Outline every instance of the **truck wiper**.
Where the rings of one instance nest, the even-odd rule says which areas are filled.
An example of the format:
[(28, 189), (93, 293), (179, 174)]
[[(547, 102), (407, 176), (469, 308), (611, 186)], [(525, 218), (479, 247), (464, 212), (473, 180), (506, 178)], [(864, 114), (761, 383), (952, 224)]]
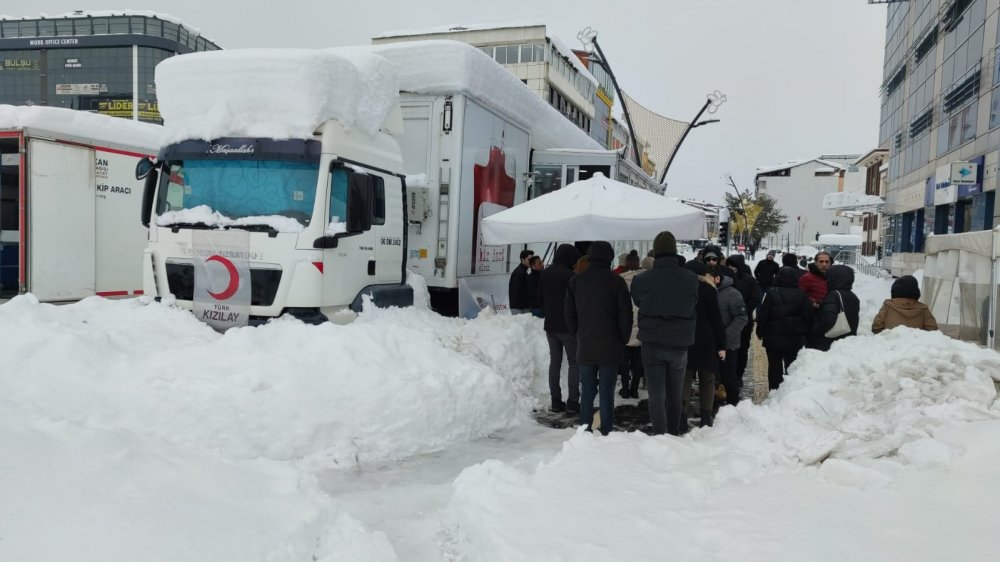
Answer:
[(203, 230), (214, 229), (215, 225), (210, 225), (203, 222), (178, 222), (168, 225), (164, 225), (169, 227), (173, 233), (177, 233), (181, 228), (192, 229), (199, 229)]

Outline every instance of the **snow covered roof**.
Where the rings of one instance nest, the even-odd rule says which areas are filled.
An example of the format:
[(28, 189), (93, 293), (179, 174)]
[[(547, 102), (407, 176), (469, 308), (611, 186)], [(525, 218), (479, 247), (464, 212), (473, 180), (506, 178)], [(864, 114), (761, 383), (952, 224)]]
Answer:
[(377, 132), (394, 108), (398, 108), (398, 80), (391, 64), (384, 58), (373, 53), (370, 47), (314, 50), (304, 49), (254, 49), (201, 52), (171, 57), (156, 66), (156, 83), (160, 109), (166, 128), (165, 144), (188, 139), (208, 140), (229, 136), (241, 136), (275, 138), (312, 138), (315, 131), (323, 122), (334, 118), (349, 127), (356, 127), (369, 133)]
[(552, 44), (560, 53), (581, 75), (595, 86), (599, 86), (599, 83), (569, 47), (564, 44), (558, 37), (549, 33), (544, 22), (532, 21), (501, 24), (484, 24), (452, 25), (413, 30), (406, 30), (386, 32), (376, 36), (372, 39), (384, 39), (400, 37), (410, 37), (454, 33), (536, 27), (546, 28), (545, 34)]
[(835, 168), (827, 166), (822, 166), (824, 167), (819, 167), (815, 169), (814, 170), (815, 173), (829, 173), (831, 174), (837, 171)]
[(157, 125), (91, 113), (85, 111), (50, 107), (0, 105), (0, 130), (11, 130), (30, 129), (73, 137), (82, 140), (92, 140), (107, 145), (146, 149), (151, 154), (156, 154), (160, 146), (164, 128)]
[(516, 78), (475, 47), (457, 41), (418, 41), (316, 50), (300, 49), (255, 49), (203, 52), (171, 57), (156, 67), (156, 81), (160, 108), (167, 130), (166, 142), (236, 136), (279, 138), (311, 138), (319, 125), (331, 118), (374, 134), (398, 106), (398, 92), (429, 94), (464, 94), (510, 118), (543, 140), (542, 145), (586, 149), (600, 149), (597, 143)]
[(543, 146), (582, 149), (601, 149), (600, 145), (514, 76), (478, 49), (468, 44), (455, 41), (433, 40), (383, 44), (370, 47), (372, 51), (394, 62), (399, 78), (400, 91), (433, 94), (467, 94), (487, 106), (507, 116), (532, 131), (533, 136), (543, 138)]
[[(757, 175), (788, 169), (810, 163), (816, 162), (828, 168), (833, 168), (828, 172), (834, 172), (842, 170), (847, 167), (831, 161), (816, 158), (793, 160), (782, 164), (758, 167), (755, 171)], [(821, 172), (821, 169), (816, 170)]]
[(79, 10), (51, 15), (45, 13), (41, 13), (37, 16), (24, 16), (20, 17), (0, 16), (0, 20), (22, 20), (51, 19), (126, 16), (148, 17), (170, 22), (185, 27), (191, 33), (195, 35), (201, 35), (200, 30), (185, 23), (177, 17), (155, 11), (123, 9), (124, 10)]
[(537, 21), (522, 21), (517, 22), (482, 24), (455, 24), (419, 29), (390, 31), (374, 36), (373, 39), (380, 39), (398, 37), (427, 35), (449, 33), (458, 33), (470, 31), (481, 31), (518, 28), (535, 27), (546, 27), (545, 22)]

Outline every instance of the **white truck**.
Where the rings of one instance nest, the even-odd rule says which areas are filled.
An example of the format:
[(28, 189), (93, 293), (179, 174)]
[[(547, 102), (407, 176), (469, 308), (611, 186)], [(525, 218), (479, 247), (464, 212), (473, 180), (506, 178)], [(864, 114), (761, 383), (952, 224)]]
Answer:
[[(174, 295), (181, 306), (194, 308), (197, 231), (225, 229), (249, 231), (243, 256), (249, 267), (251, 324), (289, 313), (307, 321), (322, 322), (347, 309), (358, 311), (366, 294), (379, 306), (412, 303), (412, 291), (405, 281), (407, 267), (427, 279), (435, 308), (444, 313), (477, 313), (476, 292), (493, 291), (505, 302), (508, 275), (518, 261), (516, 248), (483, 246), (477, 226), (482, 217), (526, 200), (532, 151), (560, 147), (597, 149), (596, 143), (478, 49), (458, 42), (437, 41), (311, 52), (266, 51), (201, 53), (168, 59), (157, 68), (158, 95), (169, 138), (147, 178), (143, 222), (150, 226), (150, 240), (144, 260), (144, 291), (160, 297)], [(206, 95), (227, 99), (226, 120), (210, 123), (219, 113), (197, 108)], [(364, 56), (387, 62), (399, 82), (380, 81), (381, 67)], [(284, 103), (270, 106), (260, 100), (285, 95)], [(245, 117), (240, 112), (265, 107), (274, 110)], [(299, 76), (314, 58), (317, 73)], [(303, 115), (303, 108), (322, 108), (319, 114)], [(379, 105), (391, 86), (391, 104)], [(279, 75), (262, 80), (261, 70)], [(469, 302), (459, 307), (460, 291)], [(306, 128), (308, 118), (322, 118)]]
[(67, 109), (0, 105), (0, 300), (30, 292), (43, 302), (73, 301), (90, 296), (122, 297), (142, 294), (142, 275), (139, 259), (146, 245), (147, 233), (135, 218), (141, 207), (142, 184), (133, 176), (137, 161), (157, 152), (162, 127)]

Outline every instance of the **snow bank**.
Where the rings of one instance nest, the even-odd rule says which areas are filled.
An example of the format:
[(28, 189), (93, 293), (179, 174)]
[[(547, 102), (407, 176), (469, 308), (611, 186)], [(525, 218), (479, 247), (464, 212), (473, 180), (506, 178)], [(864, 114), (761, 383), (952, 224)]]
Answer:
[(220, 336), (184, 311), (157, 304), (89, 299), (67, 306), (40, 305), (22, 296), (0, 307), (0, 340), (19, 353), (7, 355), (0, 377), (0, 395), (32, 408), (49, 418), (90, 427), (119, 428), (230, 458), (261, 458), (346, 467), (432, 451), (456, 441), (470, 440), (520, 423), (535, 404), (530, 389), (537, 372), (544, 370), (545, 342), (540, 320), (531, 317), (502, 315), (468, 321), (443, 318), (426, 309), (368, 310), (349, 326), (309, 326), (293, 320), (279, 320), (261, 328), (232, 330)]
[(70, 560), (81, 562), (140, 559), (150, 562), (174, 562), (179, 560), (246, 561), (396, 561), (394, 550), (383, 533), (370, 533), (321, 493), (315, 480), (284, 464), (267, 460), (245, 461), (222, 460), (210, 454), (148, 438), (128, 429), (86, 427), (64, 420), (35, 417), (8, 400), (0, 398), (0, 440), (7, 452), (0, 461), (0, 493), (4, 509), (0, 511), (0, 525), (4, 530), (0, 559), (21, 561)]
[(395, 74), (386, 60), (372, 53), (370, 48), (337, 48), (320, 50), (292, 49), (248, 49), (192, 53), (167, 59), (156, 66), (157, 93), (166, 128), (165, 144), (187, 139), (209, 140), (229, 136), (259, 137), (280, 139), (293, 138), (312, 138), (317, 126), (332, 118), (349, 127), (356, 127), (370, 134), (376, 133), (398, 101), (398, 88)]
[(431, 451), (518, 425), (535, 403), (531, 386), (548, 360), (541, 321), (530, 316), (490, 315), (471, 321), (443, 318), (428, 310), (426, 283), (417, 275), (408, 276), (422, 307), (364, 311), (352, 325), (308, 326), (291, 319), (219, 335), (184, 311), (156, 303), (93, 298), (65, 306), (41, 304), (29, 294), (0, 305), (0, 339), (8, 351), (0, 377), (0, 441), (12, 454), (0, 455), (1, 559), (34, 562), (72, 558), (84, 562), (127, 559), (139, 551), (144, 561), (389, 561), (397, 558), (385, 534), (367, 531), (334, 500), (319, 492), (311, 471), (352, 467)]
[[(862, 336), (835, 343), (831, 352), (805, 351), (793, 366), (785, 385), (760, 407), (746, 402), (720, 410), (715, 429), (697, 430), (685, 438), (615, 433), (606, 438), (579, 432), (556, 458), (530, 473), (493, 460), (467, 469), (455, 482), (450, 510), (453, 524), (449, 534), (471, 559), (484, 560), (662, 560), (664, 551), (679, 560), (889, 560), (992, 559), (1000, 544), (990, 524), (1000, 493), (991, 472), (1000, 457), (1000, 410), (995, 383), (1000, 380), (1000, 355), (935, 334), (901, 328), (878, 336)], [(952, 507), (957, 498), (964, 498), (961, 511)]]
[(0, 104), (0, 130), (31, 128), (54, 133), (76, 137), (82, 140), (94, 140), (101, 144), (142, 150), (154, 156), (160, 148), (163, 131), (162, 126), (70, 109), (35, 106), (16, 106)]

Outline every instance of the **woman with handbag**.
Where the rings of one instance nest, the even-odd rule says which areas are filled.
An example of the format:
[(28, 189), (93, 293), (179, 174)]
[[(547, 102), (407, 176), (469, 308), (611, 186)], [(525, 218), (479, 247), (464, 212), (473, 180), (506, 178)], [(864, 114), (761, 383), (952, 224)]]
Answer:
[(827, 273), (827, 281), (828, 293), (821, 305), (819, 310), (814, 333), (817, 337), (818, 350), (828, 351), (834, 341), (850, 336), (857, 335), (859, 322), (860, 302), (852, 290), (854, 279), (854, 270), (844, 265), (833, 265)]

